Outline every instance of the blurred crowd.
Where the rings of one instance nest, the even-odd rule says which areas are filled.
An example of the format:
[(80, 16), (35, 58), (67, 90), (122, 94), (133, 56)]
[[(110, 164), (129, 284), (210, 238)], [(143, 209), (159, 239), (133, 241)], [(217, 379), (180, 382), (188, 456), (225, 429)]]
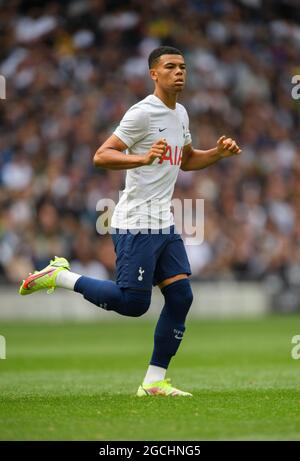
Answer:
[(154, 47), (165, 44), (177, 47), (184, 52), (188, 69), (188, 84), (180, 99), (189, 112), (193, 146), (203, 149), (212, 148), (221, 134), (235, 138), (243, 150), (242, 156), (224, 160), (202, 171), (180, 172), (174, 194), (178, 198), (205, 198), (204, 243), (187, 247), (194, 278), (204, 280), (261, 280), (293, 288), (300, 285), (300, 101), (292, 98), (292, 76), (300, 73), (300, 21), (297, 1), (235, 0), (154, 0), (150, 2), (111, 0), (80, 0), (40, 2), (0, 0), (0, 74), (6, 77), (6, 100), (0, 100), (0, 277), (2, 281), (17, 282), (34, 267), (42, 268), (54, 254), (71, 258), (73, 271), (102, 278), (114, 277), (115, 257), (110, 237), (96, 232), (97, 202), (102, 198), (117, 199), (124, 185), (125, 171), (96, 170), (91, 163), (96, 148), (112, 133), (127, 108), (154, 91), (148, 74), (147, 57)]

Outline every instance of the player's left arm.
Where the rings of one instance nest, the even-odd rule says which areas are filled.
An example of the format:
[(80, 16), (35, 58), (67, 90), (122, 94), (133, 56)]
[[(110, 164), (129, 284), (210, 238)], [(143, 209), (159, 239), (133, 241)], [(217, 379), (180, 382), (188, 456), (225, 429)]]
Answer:
[(182, 159), (180, 168), (184, 171), (188, 171), (202, 169), (215, 163), (221, 159), (235, 155), (239, 155), (242, 151), (238, 145), (237, 145), (236, 141), (223, 135), (218, 139), (216, 147), (208, 150), (202, 150), (194, 149), (191, 143), (184, 146)]

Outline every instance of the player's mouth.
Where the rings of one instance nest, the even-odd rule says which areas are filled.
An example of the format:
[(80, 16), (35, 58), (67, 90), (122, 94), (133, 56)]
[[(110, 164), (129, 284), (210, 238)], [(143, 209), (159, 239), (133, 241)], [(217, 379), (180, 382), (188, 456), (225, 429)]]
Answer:
[(177, 79), (177, 81), (176, 79), (174, 83), (178, 85), (184, 85), (184, 83), (185, 83), (183, 79)]

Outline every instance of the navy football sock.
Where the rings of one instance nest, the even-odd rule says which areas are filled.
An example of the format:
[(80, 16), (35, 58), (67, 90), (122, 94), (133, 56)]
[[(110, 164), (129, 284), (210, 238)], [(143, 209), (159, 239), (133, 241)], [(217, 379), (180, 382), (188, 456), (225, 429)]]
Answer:
[(120, 288), (114, 281), (105, 281), (83, 276), (81, 276), (75, 283), (74, 291), (82, 294), (88, 301), (106, 310), (112, 310), (122, 315), (126, 316), (137, 317), (143, 315), (148, 310), (151, 299), (151, 291), (149, 290), (145, 291), (128, 288)]
[(163, 308), (156, 327), (154, 338), (154, 349), (150, 363), (151, 365), (155, 365), (167, 369), (171, 359), (176, 353), (180, 345), (185, 329), (185, 320), (193, 300), (193, 296), (189, 280), (186, 278), (177, 281), (165, 287), (161, 290), (165, 299), (165, 304)]

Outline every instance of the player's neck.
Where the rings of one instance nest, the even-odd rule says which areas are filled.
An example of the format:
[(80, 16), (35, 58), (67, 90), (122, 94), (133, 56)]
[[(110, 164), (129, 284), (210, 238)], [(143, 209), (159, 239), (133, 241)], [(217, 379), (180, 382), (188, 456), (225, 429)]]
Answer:
[(167, 107), (173, 110), (175, 110), (176, 109), (177, 95), (176, 93), (174, 94), (167, 93), (163, 91), (163, 90), (159, 88), (155, 88), (154, 95), (160, 99)]

